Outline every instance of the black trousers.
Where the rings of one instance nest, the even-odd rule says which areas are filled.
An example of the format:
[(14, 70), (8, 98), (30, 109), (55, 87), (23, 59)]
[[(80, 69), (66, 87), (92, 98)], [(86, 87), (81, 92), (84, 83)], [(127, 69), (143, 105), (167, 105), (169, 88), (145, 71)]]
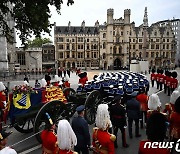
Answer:
[(78, 151), (78, 154), (82, 154), (80, 153), (85, 154), (89, 154), (89, 151), (87, 147), (79, 147), (75, 146), (74, 149), (77, 153)]
[(167, 87), (165, 83), (164, 85), (164, 93), (166, 93), (167, 89)]
[(159, 81), (156, 81), (157, 85), (157, 89), (159, 89)]
[(115, 143), (116, 146), (117, 144), (117, 134), (118, 136), (117, 132), (118, 134), (118, 129), (120, 129), (122, 136), (122, 146), (124, 146), (125, 147), (127, 143), (126, 142), (126, 135), (124, 126), (121, 127), (113, 126), (114, 134), (116, 137), (116, 139), (114, 143)]
[(139, 135), (139, 119), (128, 118), (128, 126), (129, 136), (132, 137), (132, 124), (134, 120), (135, 122), (135, 134), (136, 136)]
[(163, 83), (161, 82), (159, 82), (160, 90), (161, 92), (162, 88)]
[(147, 122), (147, 111), (141, 111), (141, 116), (140, 125), (142, 129), (144, 124), (145, 123)]

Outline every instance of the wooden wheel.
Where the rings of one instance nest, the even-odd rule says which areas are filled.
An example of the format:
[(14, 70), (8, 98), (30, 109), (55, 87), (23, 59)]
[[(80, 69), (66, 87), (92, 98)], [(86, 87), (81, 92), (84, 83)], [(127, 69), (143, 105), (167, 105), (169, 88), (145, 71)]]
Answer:
[(102, 99), (99, 91), (95, 90), (93, 90), (88, 96), (85, 102), (85, 118), (89, 124), (93, 124), (95, 121), (96, 113), (98, 105), (101, 103)]
[(74, 97), (75, 97), (76, 93), (76, 91), (74, 89), (70, 88), (65, 88), (63, 91), (64, 95), (69, 103), (70, 102), (73, 100), (71, 100), (71, 96)]
[(36, 135), (37, 140), (41, 143), (41, 139), (40, 135), (42, 130), (44, 130), (47, 123), (49, 123), (48, 119), (46, 115), (47, 112), (49, 114), (51, 118), (54, 123), (55, 124), (57, 125), (59, 121), (59, 120), (67, 118), (66, 117), (66, 106), (63, 102), (56, 100), (45, 104), (39, 111), (36, 116), (34, 126), (34, 132)]

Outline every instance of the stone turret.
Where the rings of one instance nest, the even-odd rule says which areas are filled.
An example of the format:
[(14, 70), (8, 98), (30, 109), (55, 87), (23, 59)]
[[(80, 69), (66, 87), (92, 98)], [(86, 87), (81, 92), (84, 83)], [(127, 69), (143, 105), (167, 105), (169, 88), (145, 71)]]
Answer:
[(130, 18), (131, 10), (129, 9), (125, 9), (124, 12), (124, 23), (126, 24), (130, 24)]
[(81, 25), (81, 28), (82, 26), (84, 30), (85, 28), (85, 22), (84, 19)]
[(147, 7), (145, 7), (144, 15), (143, 22), (143, 27), (148, 27), (148, 18), (147, 11)]
[(107, 10), (107, 24), (113, 24), (113, 21), (114, 9), (111, 8)]

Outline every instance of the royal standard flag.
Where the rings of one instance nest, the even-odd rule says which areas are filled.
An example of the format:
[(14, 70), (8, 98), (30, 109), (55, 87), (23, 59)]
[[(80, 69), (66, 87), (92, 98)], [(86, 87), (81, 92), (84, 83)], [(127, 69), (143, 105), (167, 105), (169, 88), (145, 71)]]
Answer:
[(30, 98), (30, 94), (26, 94), (22, 93), (20, 94), (16, 94), (18, 95), (13, 96), (13, 103), (15, 107), (15, 108), (22, 109), (28, 109), (31, 105)]

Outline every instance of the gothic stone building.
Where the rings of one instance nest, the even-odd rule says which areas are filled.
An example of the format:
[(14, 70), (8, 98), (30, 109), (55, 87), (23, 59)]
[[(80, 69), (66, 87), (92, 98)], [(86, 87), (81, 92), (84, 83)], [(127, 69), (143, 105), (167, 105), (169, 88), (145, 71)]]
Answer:
[(115, 19), (113, 18), (114, 10), (109, 8), (107, 11), (107, 22), (100, 26), (98, 20), (94, 26), (85, 26), (85, 21), (82, 22), (81, 26), (71, 26), (71, 23), (69, 22), (68, 26), (54, 26), (54, 34), (55, 48), (56, 52), (55, 57), (58, 62), (59, 67), (64, 67), (69, 68), (80, 67), (83, 69), (120, 69), (126, 67), (130, 64), (131, 60), (136, 59), (140, 60), (144, 59), (149, 61), (150, 66), (165, 67), (173, 67), (175, 59), (175, 47), (176, 43), (174, 34), (170, 24), (168, 24), (164, 27), (161, 27), (155, 24), (148, 26), (147, 7), (144, 14), (143, 24), (136, 28), (134, 22), (130, 22), (130, 18), (131, 10), (129, 9), (124, 10), (124, 18)]

